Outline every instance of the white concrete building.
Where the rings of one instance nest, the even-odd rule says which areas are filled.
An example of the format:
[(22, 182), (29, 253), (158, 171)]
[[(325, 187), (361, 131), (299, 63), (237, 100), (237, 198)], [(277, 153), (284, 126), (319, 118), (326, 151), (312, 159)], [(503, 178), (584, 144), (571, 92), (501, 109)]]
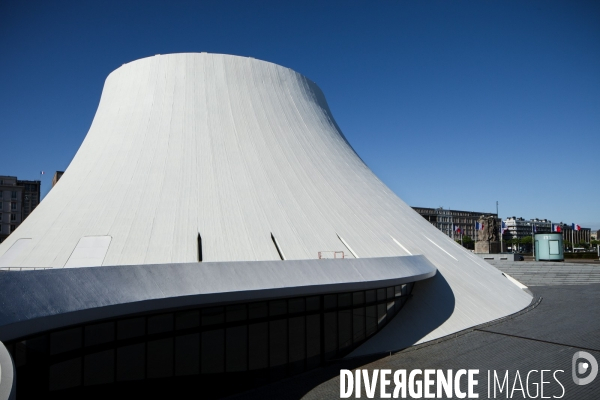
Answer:
[(535, 233), (539, 233), (552, 232), (552, 224), (550, 220), (537, 218), (528, 220), (526, 220), (520, 217), (510, 217), (503, 221), (506, 226), (506, 230), (503, 236), (508, 239), (521, 239), (528, 236), (531, 236)]
[[(531, 296), (493, 267), (462, 248), (411, 209), (374, 175), (352, 148), (336, 124), (321, 90), (311, 80), (287, 68), (250, 58), (204, 53), (159, 55), (124, 64), (108, 76), (96, 114), (86, 138), (62, 178), (27, 220), (0, 245), (0, 295), (0, 337), (12, 355), (25, 351), (38, 368), (17, 367), (21, 392), (37, 397), (55, 394), (63, 399), (97, 393), (109, 396), (129, 384), (135, 394), (157, 394), (156, 378), (171, 390), (194, 390), (200, 381), (205, 388), (232, 390), (231, 377), (242, 383), (255, 382), (257, 374), (271, 381), (320, 365), (332, 358), (389, 351), (428, 341), (517, 312), (530, 304)], [(39, 356), (24, 338), (37, 338), (50, 346)], [(343, 252), (343, 260), (319, 260), (320, 251)], [(45, 384), (31, 385), (43, 375)]]

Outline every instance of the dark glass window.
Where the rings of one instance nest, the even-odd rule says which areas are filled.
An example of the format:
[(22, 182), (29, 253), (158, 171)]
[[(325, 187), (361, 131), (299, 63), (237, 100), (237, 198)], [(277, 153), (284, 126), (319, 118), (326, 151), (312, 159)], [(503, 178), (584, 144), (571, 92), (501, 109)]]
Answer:
[(13, 357), (14, 363), (17, 368), (27, 364), (27, 352), (28, 348), (26, 346), (25, 341), (22, 342), (16, 343), (14, 346), (14, 350)]
[(82, 328), (77, 328), (69, 329), (51, 333), (50, 338), (50, 354), (53, 355), (77, 349), (82, 346)]
[(329, 312), (324, 314), (324, 347), (325, 357), (327, 360), (333, 358), (337, 352), (338, 348), (337, 343), (337, 331), (338, 325), (337, 316), (337, 312)]
[(219, 373), (224, 372), (225, 353), (224, 344), (224, 329), (218, 329), (216, 330), (206, 331), (202, 333), (201, 346), (201, 356), (202, 360), (201, 365), (201, 369), (202, 373)]
[(352, 294), (353, 298), (353, 305), (363, 305), (365, 302), (365, 292), (359, 291), (360, 292), (355, 292)]
[(174, 321), (172, 312), (168, 314), (164, 314), (150, 317), (148, 317), (148, 334), (154, 334), (168, 332), (173, 330), (173, 325)]
[(320, 314), (315, 315), (308, 315), (306, 318), (306, 360), (307, 358), (306, 368), (309, 369), (314, 368), (320, 365), (321, 345), (321, 328), (320, 324), (321, 320)]
[(144, 379), (145, 373), (145, 343), (141, 343), (117, 348), (117, 380), (120, 381), (139, 380)]
[(320, 296), (314, 296), (306, 298), (306, 308), (307, 312), (320, 310)]
[(247, 308), (245, 304), (240, 304), (238, 305), (232, 305), (226, 307), (226, 321), (229, 322), (242, 321), (247, 319)]
[(396, 303), (400, 303), (400, 299), (397, 300), (388, 302), (387, 305), (387, 318), (388, 322), (393, 318), (391, 317), (395, 316), (397, 310)]
[(194, 333), (192, 334), (177, 336), (175, 339), (175, 375), (179, 376), (192, 375), (200, 374), (200, 333)]
[(274, 316), (283, 315), (287, 313), (287, 300), (274, 300), (269, 302), (269, 314), (270, 316)]
[(366, 332), (367, 336), (369, 336), (377, 331), (378, 324), (377, 315), (377, 306), (373, 305), (371, 306), (367, 306), (366, 309)]
[(76, 358), (61, 362), (51, 365), (49, 371), (49, 390), (52, 391), (74, 387), (81, 385), (81, 357)]
[(48, 335), (42, 335), (23, 341), (24, 344), (29, 351), (35, 353), (46, 353), (48, 349)]
[(249, 370), (259, 370), (268, 368), (268, 347), (269, 343), (268, 330), (268, 322), (249, 324)]
[(289, 312), (290, 314), (301, 313), (305, 311), (305, 299), (303, 298), (297, 298), (295, 299), (290, 299), (288, 302)]
[(289, 319), (289, 353), (290, 373), (293, 374), (299, 373), (304, 371), (305, 363), (306, 342), (305, 321), (304, 315), (299, 317), (294, 317)]
[(90, 325), (85, 327), (85, 346), (90, 346), (107, 343), (114, 341), (115, 337), (115, 322), (106, 322), (98, 324)]
[(84, 359), (84, 386), (96, 385), (105, 384), (114, 382), (115, 350), (113, 349), (103, 351), (86, 355)]
[(252, 319), (266, 318), (268, 315), (268, 307), (266, 302), (259, 302), (257, 303), (253, 303), (249, 304), (248, 309), (249, 307), (249, 318)]
[(360, 307), (353, 310), (353, 343), (356, 344), (362, 341), (366, 338), (366, 328), (365, 309), (364, 307)]
[(138, 317), (140, 318), (135, 318), (117, 321), (117, 339), (120, 340), (132, 338), (141, 336), (145, 335), (145, 317)]
[(338, 320), (339, 326), (338, 330), (339, 334), (339, 350), (342, 351), (348, 349), (352, 344), (352, 310), (343, 310), (339, 311)]
[(403, 305), (404, 304), (403, 299), (404, 301), (405, 297), (397, 297), (395, 300), (394, 315), (398, 312)]
[(324, 298), (324, 308), (327, 310), (333, 309), (337, 308), (337, 295), (325, 295)]
[(161, 378), (173, 376), (173, 337), (163, 339), (150, 341), (147, 344), (147, 378), (151, 379), (156, 378)]
[(247, 334), (247, 328), (248, 327), (245, 325), (227, 328), (226, 333), (226, 372), (238, 372), (247, 370), (247, 355), (248, 351), (247, 342), (248, 339)]
[(199, 310), (192, 310), (190, 311), (182, 311), (175, 314), (175, 328), (178, 330), (195, 328), (199, 326)]
[(270, 359), (270, 367), (279, 367), (284, 366), (287, 362), (287, 319), (283, 319), (269, 322), (269, 333), (270, 343), (269, 347)]
[(389, 287), (386, 289), (387, 295), (387, 299), (392, 299), (394, 296), (394, 287)]
[(338, 294), (338, 306), (339, 308), (350, 307), (352, 304), (352, 295), (353, 294), (349, 293)]
[(376, 291), (374, 290), (367, 290), (365, 293), (367, 303), (372, 303), (376, 301)]
[(402, 294), (401, 288), (402, 289), (401, 285), (399, 285), (394, 287), (395, 294), (393, 295), (396, 297), (400, 297)]
[(384, 303), (378, 303), (377, 307), (378, 327), (381, 328), (387, 322), (386, 317), (387, 313), (386, 312), (386, 304)]
[(224, 309), (223, 307), (213, 307), (209, 308), (202, 309), (202, 325), (205, 326), (218, 324), (222, 324), (225, 320)]

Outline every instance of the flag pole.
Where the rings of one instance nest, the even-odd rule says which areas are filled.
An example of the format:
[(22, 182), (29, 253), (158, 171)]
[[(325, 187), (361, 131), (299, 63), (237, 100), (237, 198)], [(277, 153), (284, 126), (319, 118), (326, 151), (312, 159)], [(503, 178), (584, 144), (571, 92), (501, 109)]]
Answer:
[(535, 225), (536, 224), (532, 223), (532, 254), (535, 261), (535, 242), (534, 238), (535, 234)]
[(498, 206), (498, 201), (496, 201), (497, 217), (498, 218), (500, 219), (500, 224), (499, 228), (500, 232), (500, 238), (501, 246), (500, 253), (503, 253), (504, 248), (503, 247), (503, 231), (502, 226), (503, 222), (499, 215)]

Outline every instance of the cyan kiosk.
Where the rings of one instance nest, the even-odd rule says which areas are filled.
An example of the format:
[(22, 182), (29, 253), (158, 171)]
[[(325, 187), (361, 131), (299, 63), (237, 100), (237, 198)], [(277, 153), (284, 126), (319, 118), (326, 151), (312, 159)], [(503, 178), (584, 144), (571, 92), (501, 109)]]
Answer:
[(541, 233), (539, 234), (535, 234), (535, 261), (564, 261), (563, 240), (561, 233)]

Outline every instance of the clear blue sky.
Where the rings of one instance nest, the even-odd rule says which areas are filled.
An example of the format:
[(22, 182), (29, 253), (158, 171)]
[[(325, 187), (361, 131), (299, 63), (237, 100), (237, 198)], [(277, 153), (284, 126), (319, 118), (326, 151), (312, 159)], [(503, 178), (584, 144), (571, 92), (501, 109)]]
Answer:
[(42, 183), (47, 192), (54, 170), (65, 170), (85, 136), (93, 118), (106, 76), (124, 63), (155, 54), (202, 51), (250, 56), (287, 66), (309, 77), (323, 89), (336, 119), (348, 139), (372, 170), (409, 205), (494, 212), (497, 199), (500, 203), (500, 215), (545, 218), (600, 229), (600, 2), (594, 1), (305, 1), (109, 1), (40, 1), (0, 0), (0, 174), (39, 180), (39, 170), (47, 171)]

